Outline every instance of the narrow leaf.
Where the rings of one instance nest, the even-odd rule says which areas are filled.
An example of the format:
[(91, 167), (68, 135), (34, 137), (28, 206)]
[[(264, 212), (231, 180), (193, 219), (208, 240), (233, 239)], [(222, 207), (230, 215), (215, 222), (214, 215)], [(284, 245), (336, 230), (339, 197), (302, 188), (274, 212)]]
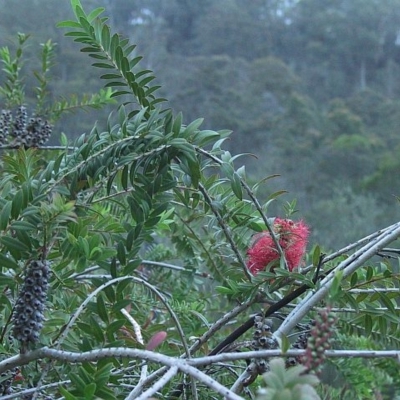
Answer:
[(91, 22), (102, 13), (105, 11), (105, 8), (101, 7), (95, 9), (88, 14), (87, 19), (90, 23)]

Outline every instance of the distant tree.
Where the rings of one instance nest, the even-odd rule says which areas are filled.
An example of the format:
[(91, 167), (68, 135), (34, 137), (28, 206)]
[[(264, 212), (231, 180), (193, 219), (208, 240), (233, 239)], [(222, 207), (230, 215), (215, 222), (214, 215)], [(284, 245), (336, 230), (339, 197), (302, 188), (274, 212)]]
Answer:
[(268, 55), (271, 45), (268, 27), (260, 18), (255, 19), (251, 12), (252, 7), (245, 7), (236, 0), (222, 0), (214, 3), (201, 14), (200, 18), (197, 19), (195, 27), (195, 39), (193, 43), (195, 54), (208, 55), (212, 55), (225, 54), (234, 58), (243, 58), (249, 61), (258, 57)]
[[(332, 92), (336, 96), (346, 96), (357, 90), (363, 90), (372, 84), (376, 78), (376, 71), (392, 57), (393, 47), (400, 19), (399, 8), (400, 2), (396, 0), (377, 1), (373, 0), (343, 0), (339, 1), (325, 0), (321, 1), (311, 0), (301, 0), (291, 10), (291, 17), (292, 23), (290, 27), (293, 33), (293, 43), (297, 50), (298, 67), (303, 75), (312, 73), (314, 77), (308, 81), (314, 85), (315, 95), (319, 90), (319, 96), (323, 96), (321, 89), (325, 91), (325, 96)], [(311, 68), (308, 72), (302, 65)]]

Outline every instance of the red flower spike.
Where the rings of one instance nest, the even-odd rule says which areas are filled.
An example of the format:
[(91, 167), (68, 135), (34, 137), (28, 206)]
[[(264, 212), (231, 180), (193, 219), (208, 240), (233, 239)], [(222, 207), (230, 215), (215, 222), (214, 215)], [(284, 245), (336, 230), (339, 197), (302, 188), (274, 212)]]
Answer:
[[(309, 232), (309, 228), (303, 221), (295, 222), (289, 219), (275, 218), (274, 223), (272, 228), (279, 243), (283, 251), (290, 271), (298, 267), (305, 253)], [(265, 270), (268, 264), (279, 259), (279, 253), (276, 247), (273, 239), (268, 231), (264, 231), (255, 235), (253, 243), (247, 252), (248, 259), (247, 266), (250, 272), (254, 275), (261, 271)]]

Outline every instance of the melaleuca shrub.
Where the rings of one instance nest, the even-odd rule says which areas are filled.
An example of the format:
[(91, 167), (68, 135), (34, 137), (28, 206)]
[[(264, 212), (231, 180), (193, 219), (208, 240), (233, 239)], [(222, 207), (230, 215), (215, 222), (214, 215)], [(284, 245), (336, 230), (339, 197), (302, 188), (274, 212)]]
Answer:
[(38, 341), (40, 332), (44, 318), (43, 313), (47, 297), (48, 283), (50, 271), (50, 266), (47, 261), (35, 260), (30, 262), (27, 268), (24, 283), (21, 289), (16, 303), (14, 309), (12, 320), (13, 329), (12, 331), (14, 338), (20, 342), (21, 347), (21, 351), (27, 348), (30, 343), (34, 343)]

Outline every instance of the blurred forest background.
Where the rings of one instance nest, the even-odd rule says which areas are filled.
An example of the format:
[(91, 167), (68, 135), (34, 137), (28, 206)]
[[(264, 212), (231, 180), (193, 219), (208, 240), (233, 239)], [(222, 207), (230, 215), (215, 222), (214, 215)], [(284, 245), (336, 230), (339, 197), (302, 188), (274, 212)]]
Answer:
[[(175, 111), (183, 111), (185, 124), (199, 117), (205, 117), (204, 128), (230, 129), (234, 132), (228, 145), (231, 153), (251, 153), (255, 155), (241, 157), (237, 161), (246, 165), (248, 176), (255, 181), (273, 174), (281, 174), (264, 186), (261, 199), (266, 200), (271, 193), (280, 189), (289, 190), (288, 194), (280, 197), (269, 214), (282, 214), (284, 203), (297, 198), (298, 218), (304, 218), (311, 227), (314, 240), (328, 250), (340, 247), (399, 219), (400, 165), (400, 0), (81, 0), (86, 10), (104, 5), (112, 27), (138, 45), (137, 52), (144, 57), (141, 65), (155, 72), (163, 94)], [(32, 35), (26, 52), (30, 57), (24, 68), (40, 67), (38, 45), (50, 39), (57, 44), (57, 57), (50, 88), (53, 98), (59, 99), (70, 95), (97, 92), (102, 85), (85, 54), (80, 54), (77, 47), (55, 24), (71, 17), (70, 0), (0, 0), (0, 48), (17, 43), (17, 31)], [(57, 144), (62, 131), (71, 139), (92, 128), (96, 120), (102, 129), (109, 110), (65, 115), (55, 126), (52, 143)], [(34, 103), (33, 93), (26, 103)], [(26, 85), (28, 96), (30, 83), (27, 79)]]

